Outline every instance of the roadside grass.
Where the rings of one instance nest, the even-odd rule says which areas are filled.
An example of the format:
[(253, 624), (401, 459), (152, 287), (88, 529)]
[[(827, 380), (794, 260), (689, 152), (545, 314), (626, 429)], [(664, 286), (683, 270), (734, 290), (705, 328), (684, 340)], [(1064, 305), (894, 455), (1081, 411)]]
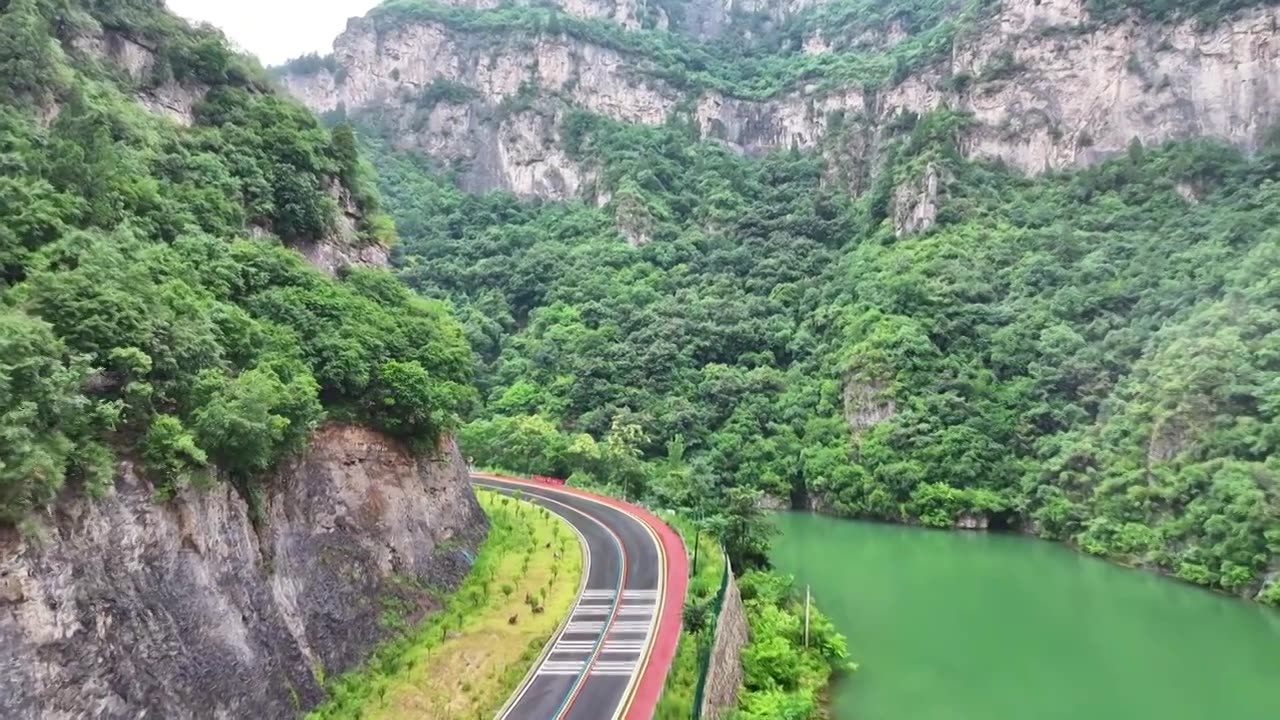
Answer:
[[(696, 691), (699, 677), (699, 658), (703, 650), (709, 650), (714, 641), (713, 604), (720, 585), (726, 561), (723, 551), (712, 534), (703, 531), (700, 535), (697, 569), (693, 572), (696, 524), (690, 518), (670, 511), (656, 509), (654, 513), (679, 533), (685, 545), (692, 573), (683, 610), (682, 629), (675, 656), (654, 715), (655, 720), (690, 720), (693, 716)], [(495, 466), (476, 467), (479, 472), (511, 477), (527, 478), (529, 474)], [(615, 489), (599, 486), (586, 486), (576, 483), (571, 486), (608, 495)]]
[[(655, 714), (656, 720), (688, 720), (693, 717), (696, 690), (699, 674), (699, 657), (701, 649), (708, 648), (714, 642), (713, 605), (725, 567), (725, 558), (717, 542), (709, 533), (703, 532), (701, 536), (697, 570), (690, 579), (684, 610), (683, 625), (675, 657)], [(660, 517), (681, 535), (689, 557), (691, 572), (695, 543), (695, 524), (687, 518), (667, 512), (659, 512)]]
[(444, 598), (444, 608), (404, 635), (379, 649), (362, 669), (345, 675), (330, 686), (330, 700), (306, 716), (313, 720), (381, 719), (486, 720), (496, 713), (519, 684), (573, 604), (581, 582), (583, 556), (578, 539), (566, 522), (541, 507), (480, 489), (476, 493), (492, 525), (468, 577), (457, 591)]

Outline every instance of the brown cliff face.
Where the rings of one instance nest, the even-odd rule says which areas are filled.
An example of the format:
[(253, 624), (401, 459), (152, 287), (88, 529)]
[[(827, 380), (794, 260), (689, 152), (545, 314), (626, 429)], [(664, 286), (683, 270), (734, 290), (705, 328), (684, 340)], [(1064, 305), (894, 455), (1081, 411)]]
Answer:
[(225, 482), (207, 490), (187, 489), (169, 503), (155, 504), (152, 485), (122, 462), (114, 493), (99, 501), (70, 496), (41, 520), (39, 532), (5, 529), (0, 537), (0, 718), (137, 717), (291, 718), (322, 699), (319, 679), (353, 668), (388, 632), (380, 621), (386, 601), (397, 597), (423, 613), (434, 609), (431, 591), (455, 587), (469, 567), (487, 526), (468, 484), (465, 465), (451, 439), (441, 443), (436, 458), (419, 458), (389, 438), (365, 429), (334, 424), (320, 429), (308, 450), (267, 479), (256, 528), (245, 500)]
[[(768, 100), (742, 99), (711, 90), (689, 92), (671, 85), (651, 60), (560, 33), (462, 31), (434, 21), (416, 20), (389, 27), (368, 18), (354, 21), (335, 42), (336, 70), (284, 76), (287, 89), (317, 111), (376, 109), (401, 147), (415, 149), (447, 163), (462, 163), (479, 169), (463, 176), (467, 190), (507, 189), (524, 196), (563, 199), (590, 189), (592, 171), (566, 158), (558, 138), (566, 108), (580, 108), (624, 122), (656, 125), (676, 113), (689, 113), (704, 134), (749, 154), (794, 147), (822, 152), (830, 164), (829, 175), (859, 194), (875, 170), (887, 127), (904, 114), (947, 108), (972, 114), (973, 121), (961, 139), (961, 150), (970, 157), (997, 159), (1027, 173), (1092, 164), (1123, 152), (1134, 138), (1146, 144), (1203, 136), (1217, 137), (1250, 151), (1260, 145), (1268, 129), (1280, 119), (1280, 76), (1273, 71), (1280, 59), (1280, 9), (1272, 7), (1240, 13), (1208, 28), (1195, 23), (1147, 24), (1135, 19), (1107, 25), (1091, 22), (1082, 0), (1006, 0), (981, 25), (958, 36), (949, 56), (886, 88), (804, 86), (791, 88)], [(426, 88), (441, 81), (468, 91), (425, 108), (416, 101)], [(762, 1), (757, 9), (781, 21), (810, 3)], [(696, 20), (717, 27), (716, 3), (694, 3), (687, 11)], [(797, 53), (833, 53), (838, 39), (812, 36)], [(561, 2), (566, 13), (608, 20), (603, 4), (582, 0), (585, 11)], [(532, 89), (536, 98), (520, 113), (502, 111)], [(879, 43), (901, 40), (901, 29), (888, 28)]]

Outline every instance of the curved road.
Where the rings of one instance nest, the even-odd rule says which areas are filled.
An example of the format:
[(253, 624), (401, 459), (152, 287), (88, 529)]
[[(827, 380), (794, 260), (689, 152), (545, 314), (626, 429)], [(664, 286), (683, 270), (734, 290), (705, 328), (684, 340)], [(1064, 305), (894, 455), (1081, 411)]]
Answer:
[(475, 475), (474, 484), (508, 493), (520, 491), (523, 497), (563, 517), (578, 532), (584, 548), (584, 579), (578, 600), (521, 685), (498, 716), (499, 720), (649, 720), (653, 715), (678, 642), (687, 577), (686, 555), (679, 537), (660, 520), (638, 507), (576, 490), (487, 475)]

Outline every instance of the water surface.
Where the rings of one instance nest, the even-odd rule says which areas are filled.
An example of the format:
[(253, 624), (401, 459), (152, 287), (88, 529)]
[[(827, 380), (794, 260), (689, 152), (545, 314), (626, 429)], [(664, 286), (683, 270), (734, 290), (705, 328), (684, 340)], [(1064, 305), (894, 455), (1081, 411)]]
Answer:
[(835, 720), (1280, 720), (1280, 613), (1139, 571), (1124, 569), (1052, 543), (1019, 537), (941, 532), (843, 520), (798, 513), (778, 515), (773, 559), (779, 570), (811, 585), (816, 600), (849, 640), (851, 653), (862, 668), (837, 686), (834, 699)]

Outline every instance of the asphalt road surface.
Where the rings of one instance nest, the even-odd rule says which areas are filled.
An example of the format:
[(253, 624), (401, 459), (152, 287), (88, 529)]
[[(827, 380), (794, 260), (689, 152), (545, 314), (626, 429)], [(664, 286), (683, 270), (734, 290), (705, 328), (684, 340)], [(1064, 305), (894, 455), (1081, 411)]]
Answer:
[[(508, 493), (520, 492), (525, 499), (561, 516), (578, 532), (584, 548), (584, 582), (577, 602), (524, 681), (497, 717), (501, 720), (606, 720), (651, 717), (671, 658), (654, 663), (655, 648), (670, 650), (656, 655), (673, 655), (679, 632), (679, 617), (671, 623), (672, 606), (678, 616), (685, 592), (684, 569), (675, 582), (670, 582), (669, 543), (664, 547), (662, 533), (673, 534), (667, 527), (636, 508), (576, 491), (487, 476), (473, 478), (474, 484)], [(682, 548), (676, 566), (685, 568)]]

